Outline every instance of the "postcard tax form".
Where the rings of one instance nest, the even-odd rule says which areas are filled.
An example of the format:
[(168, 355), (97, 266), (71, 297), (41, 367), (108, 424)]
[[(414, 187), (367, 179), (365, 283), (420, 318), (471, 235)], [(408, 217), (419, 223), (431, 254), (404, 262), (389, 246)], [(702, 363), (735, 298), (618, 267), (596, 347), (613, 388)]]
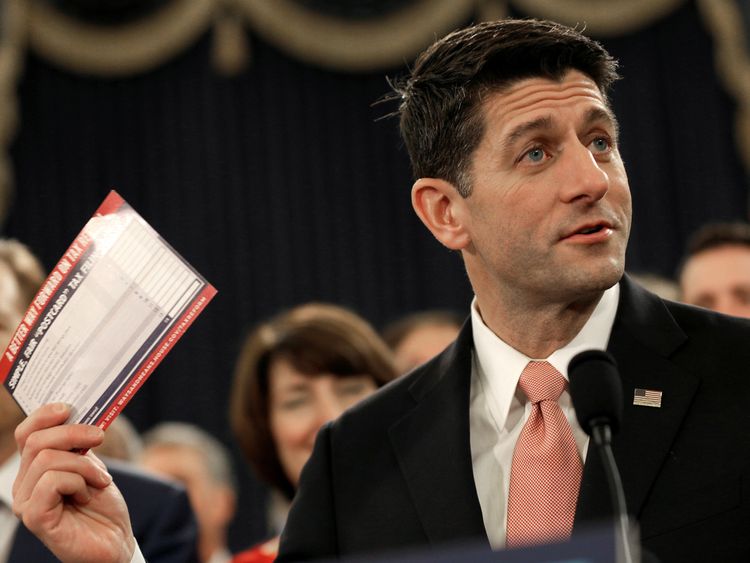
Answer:
[(26, 312), (0, 361), (0, 380), (27, 414), (48, 402), (64, 402), (74, 407), (69, 422), (91, 424), (106, 428), (122, 409), (214, 296), (217, 291), (191, 266), (118, 194), (112, 191), (84, 227), (44, 282)]

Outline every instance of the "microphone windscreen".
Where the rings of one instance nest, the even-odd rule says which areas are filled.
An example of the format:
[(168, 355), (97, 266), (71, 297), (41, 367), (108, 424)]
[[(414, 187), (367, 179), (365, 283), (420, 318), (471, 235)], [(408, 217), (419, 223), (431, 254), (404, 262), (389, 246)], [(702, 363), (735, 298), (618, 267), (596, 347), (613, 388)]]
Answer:
[(623, 410), (622, 388), (618, 370), (613, 357), (605, 351), (597, 350), (589, 350), (577, 354), (570, 362), (568, 366), (568, 373), (571, 397), (579, 423), (586, 433), (591, 433), (591, 422), (607, 422), (611, 428), (613, 434), (619, 430)]

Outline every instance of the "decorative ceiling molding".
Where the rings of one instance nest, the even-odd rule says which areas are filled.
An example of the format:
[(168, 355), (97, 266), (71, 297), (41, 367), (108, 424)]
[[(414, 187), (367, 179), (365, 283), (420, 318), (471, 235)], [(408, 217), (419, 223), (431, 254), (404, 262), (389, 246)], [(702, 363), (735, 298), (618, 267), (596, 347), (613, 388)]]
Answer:
[[(742, 14), (736, 0), (697, 0), (697, 4), (709, 32), (713, 35), (716, 47), (714, 53), (715, 66), (719, 77), (727, 90), (737, 102), (737, 109), (735, 117), (735, 132), (737, 145), (746, 170), (750, 170), (750, 59), (748, 52), (749, 39)], [(750, 202), (748, 213), (750, 217)]]
[(627, 33), (663, 17), (683, 4), (686, 0), (532, 0), (406, 0), (402, 8), (368, 20), (341, 18), (315, 11), (294, 0), (169, 0), (151, 14), (134, 21), (118, 25), (98, 24), (76, 19), (57, 8), (51, 0), (24, 0), (28, 7), (28, 44), (44, 58), (74, 72), (104, 76), (119, 76), (145, 72), (166, 62), (194, 43), (200, 35), (213, 26), (217, 32), (217, 68), (230, 72), (238, 72), (243, 61), (247, 60), (247, 49), (240, 31), (245, 23), (255, 33), (294, 57), (312, 64), (343, 71), (369, 71), (402, 65), (439, 37), (473, 18), (484, 20), (506, 16), (509, 4), (532, 17), (546, 18), (584, 28), (595, 37)]
[(511, 3), (523, 12), (538, 18), (549, 19), (580, 29), (585, 26), (586, 33), (600, 37), (620, 35), (637, 30), (667, 15), (683, 4), (686, 0), (616, 0), (612, 1), (598, 0), (512, 0)]
[[(532, 17), (551, 19), (583, 29), (594, 37), (622, 35), (647, 26), (682, 6), (687, 0), (453, 0), (404, 0), (404, 7), (369, 20), (339, 18), (314, 11), (293, 0), (166, 0), (153, 12), (137, 20), (119, 24), (94, 24), (63, 13), (52, 0), (2, 0), (0, 66), (0, 223), (5, 216), (12, 188), (12, 174), (7, 150), (17, 126), (16, 86), (27, 46), (43, 58), (71, 72), (107, 77), (136, 75), (161, 66), (194, 44), (208, 29), (214, 29), (214, 66), (220, 73), (235, 74), (242, 71), (250, 56), (246, 28), (296, 58), (322, 67), (345, 72), (373, 71), (403, 65), (438, 37), (474, 18), (484, 20), (501, 18), (508, 14), (509, 6)], [(716, 69), (726, 88), (737, 99), (736, 134), (742, 160), (750, 171), (750, 63), (747, 34), (738, 2), (744, 0), (696, 0), (697, 6), (716, 43)]]
[(57, 10), (47, 0), (29, 0), (28, 32), (29, 45), (41, 56), (60, 66), (79, 73), (109, 76), (129, 75), (147, 71), (166, 62), (192, 45), (209, 27), (212, 22), (217, 0), (171, 0), (152, 15), (132, 23), (120, 25), (97, 25), (77, 20)]
[(438, 37), (450, 31), (471, 17), (477, 5), (477, 0), (415, 0), (401, 10), (380, 18), (365, 21), (349, 20), (322, 15), (305, 8), (291, 0), (232, 0), (237, 10), (243, 12), (249, 20), (254, 31), (265, 39), (297, 58), (315, 64), (347, 71), (363, 71), (403, 64)]
[(25, 35), (27, 16), (25, 0), (5, 0), (0, 7), (0, 169), (0, 225), (5, 221), (14, 191), (13, 184), (12, 164), (7, 150), (18, 127), (18, 118), (17, 82), (22, 69), (25, 44)]

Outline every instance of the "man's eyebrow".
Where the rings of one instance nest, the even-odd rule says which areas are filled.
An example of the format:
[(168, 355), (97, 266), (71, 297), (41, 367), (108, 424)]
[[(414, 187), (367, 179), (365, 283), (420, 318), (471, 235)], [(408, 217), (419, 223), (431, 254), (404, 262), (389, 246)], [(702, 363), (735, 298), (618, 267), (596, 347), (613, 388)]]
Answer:
[[(502, 148), (503, 152), (512, 152), (513, 148), (517, 141), (531, 132), (540, 131), (550, 131), (554, 126), (552, 115), (547, 115), (518, 125), (509, 133), (502, 143)], [(584, 117), (583, 126), (588, 127), (598, 122), (604, 122), (613, 128), (615, 141), (619, 136), (619, 125), (613, 112), (607, 108), (595, 107), (588, 110)]]
[(553, 121), (551, 116), (545, 116), (520, 124), (512, 130), (502, 142), (503, 148), (503, 152), (511, 151), (518, 140), (529, 133), (534, 131), (549, 130), (553, 128)]
[(615, 139), (619, 138), (619, 124), (613, 112), (607, 108), (595, 107), (588, 110), (584, 118), (583, 125), (586, 127), (590, 126), (598, 122), (604, 122), (613, 128)]

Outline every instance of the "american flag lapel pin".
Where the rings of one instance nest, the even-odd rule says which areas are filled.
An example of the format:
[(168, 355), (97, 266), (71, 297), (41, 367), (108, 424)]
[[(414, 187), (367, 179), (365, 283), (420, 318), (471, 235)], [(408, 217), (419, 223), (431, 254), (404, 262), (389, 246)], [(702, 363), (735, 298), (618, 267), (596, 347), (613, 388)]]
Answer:
[(637, 388), (634, 390), (633, 405), (640, 406), (654, 407), (658, 408), (661, 407), (662, 391)]

